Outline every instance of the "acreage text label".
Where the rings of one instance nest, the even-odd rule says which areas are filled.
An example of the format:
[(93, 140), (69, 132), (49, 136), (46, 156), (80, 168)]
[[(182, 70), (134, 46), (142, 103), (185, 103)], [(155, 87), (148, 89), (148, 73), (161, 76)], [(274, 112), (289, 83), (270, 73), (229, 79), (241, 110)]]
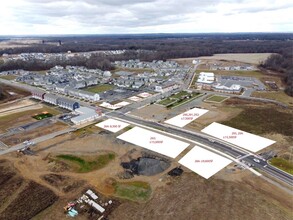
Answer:
[(223, 136), (223, 139), (233, 139), (237, 138), (238, 135), (243, 135), (243, 132), (231, 132), (231, 135), (229, 135)]
[(104, 128), (120, 128), (122, 126), (120, 125), (104, 125)]
[(163, 140), (156, 140), (156, 137), (150, 137), (150, 142), (148, 143), (153, 144), (162, 144), (163, 142)]
[(195, 118), (192, 118), (200, 115), (197, 113), (183, 113), (183, 117), (181, 117), (181, 120), (192, 120)]
[(211, 163), (214, 161), (211, 159), (207, 160), (195, 160), (195, 163), (201, 162), (202, 163)]

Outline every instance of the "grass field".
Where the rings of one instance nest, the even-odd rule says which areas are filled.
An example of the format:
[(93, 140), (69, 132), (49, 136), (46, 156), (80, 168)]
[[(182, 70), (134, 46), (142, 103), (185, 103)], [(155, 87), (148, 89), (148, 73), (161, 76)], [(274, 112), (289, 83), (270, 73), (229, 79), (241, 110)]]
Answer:
[(205, 101), (218, 102), (219, 103), (223, 101), (229, 97), (225, 96), (222, 96), (214, 95), (210, 97), (205, 100)]
[(240, 114), (233, 118), (226, 121), (220, 123), (242, 130), (252, 133), (257, 134), (278, 133), (287, 136), (291, 136), (292, 134), (292, 120), (292, 112), (287, 111), (287, 112), (280, 111), (273, 108), (248, 107), (244, 107), (244, 110)]
[(293, 175), (293, 163), (289, 161), (282, 158), (278, 158), (280, 157), (276, 158), (272, 158), (270, 161), (270, 164), (277, 167), (278, 168)]
[(258, 71), (233, 71), (217, 70), (211, 70), (201, 69), (203, 70), (199, 70), (195, 71), (198, 73), (203, 72), (212, 72), (216, 75), (234, 76), (241, 76), (254, 77), (259, 79), (265, 75), (262, 72)]
[(54, 116), (50, 113), (40, 113), (42, 114), (38, 114), (34, 116), (31, 116), (35, 119), (40, 120)]
[(266, 60), (271, 54), (272, 53), (237, 53), (233, 54), (216, 54), (212, 56), (210, 56), (198, 57), (198, 59), (216, 60), (220, 60), (237, 61), (247, 63), (255, 64), (259, 64), (261, 62)]
[(187, 96), (185, 95), (191, 94), (186, 91), (180, 91), (180, 92), (169, 97), (170, 98), (178, 99), (182, 97), (183, 96)]
[(135, 201), (141, 202), (146, 201), (150, 198), (152, 191), (150, 186), (148, 183), (139, 181), (134, 181), (136, 182), (128, 182), (122, 183), (124, 182), (118, 182), (114, 183), (115, 191), (115, 196), (126, 199), (130, 200)]
[(177, 101), (178, 100), (174, 99), (167, 98), (165, 99), (164, 99), (157, 104), (160, 104), (166, 106), (167, 106)]
[(180, 92), (162, 100), (159, 102), (158, 103), (158, 104), (163, 105), (168, 108), (173, 108), (183, 104), (191, 101), (196, 98), (201, 94), (199, 93), (194, 92), (190, 93), (186, 91), (180, 91)]
[(65, 162), (70, 162), (67, 164), (72, 165), (73, 165), (75, 171), (77, 172), (84, 173), (103, 168), (104, 167), (111, 161), (115, 159), (115, 154), (113, 153), (110, 153), (106, 154), (100, 155), (94, 158), (89, 159), (85, 157), (80, 157), (72, 155), (57, 155), (56, 158)]
[(110, 90), (114, 88), (115, 87), (114, 85), (106, 84), (101, 84), (99, 85), (98, 85), (86, 88), (85, 90), (90, 92), (97, 93), (102, 93), (102, 92)]
[(1, 79), (9, 80), (13, 80), (17, 78), (16, 76), (12, 75), (2, 75), (4, 76), (0, 76)]
[(263, 98), (275, 100), (283, 103), (289, 105), (293, 106), (293, 97), (288, 96), (285, 92), (281, 91), (266, 91), (262, 92), (258, 91), (256, 91), (252, 93), (253, 98), (254, 97)]

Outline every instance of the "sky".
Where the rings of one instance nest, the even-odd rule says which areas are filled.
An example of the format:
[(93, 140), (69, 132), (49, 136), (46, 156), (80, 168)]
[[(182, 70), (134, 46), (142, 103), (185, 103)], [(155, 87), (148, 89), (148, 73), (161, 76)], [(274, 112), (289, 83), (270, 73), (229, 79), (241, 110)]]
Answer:
[(152, 33), (203, 33), (226, 32), (293, 32), (293, 0), (2, 0), (0, 8), (0, 35), (36, 35), (59, 34), (119, 34)]

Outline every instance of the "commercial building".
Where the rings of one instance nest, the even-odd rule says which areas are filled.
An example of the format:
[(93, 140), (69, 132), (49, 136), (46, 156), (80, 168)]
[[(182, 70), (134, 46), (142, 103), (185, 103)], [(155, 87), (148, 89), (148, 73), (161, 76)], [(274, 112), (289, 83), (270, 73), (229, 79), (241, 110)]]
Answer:
[(171, 91), (176, 89), (180, 87), (179, 86), (177, 83), (171, 82), (170, 82), (160, 85), (155, 86), (155, 91), (158, 92), (163, 93)]
[(86, 107), (82, 107), (75, 109), (74, 113), (78, 116), (71, 118), (71, 121), (75, 124), (77, 125), (92, 121), (100, 117), (101, 116), (101, 112), (98, 113), (93, 109)]
[(43, 100), (48, 103), (55, 105), (57, 105), (57, 102), (58, 96), (57, 96), (53, 94), (47, 93), (44, 95), (44, 99)]
[(214, 73), (210, 72), (200, 72), (196, 84), (198, 89), (205, 89), (210, 90), (212, 88), (212, 84), (215, 82), (215, 78)]
[(61, 107), (72, 111), (80, 107), (78, 102), (75, 101), (67, 98), (65, 98), (61, 97), (63, 98), (58, 98), (57, 101), (57, 105)]
[(96, 101), (100, 100), (100, 98), (99, 94), (86, 91), (82, 90), (80, 90), (72, 88), (67, 88), (69, 89), (66, 89), (68, 95), (75, 96), (73, 97), (85, 99), (91, 101)]
[(241, 86), (237, 84), (233, 84), (230, 86), (226, 86), (218, 84), (213, 86), (212, 85), (212, 89), (217, 92), (227, 93), (236, 94), (240, 94), (242, 89), (242, 87)]
[(32, 97), (39, 100), (43, 100), (44, 98), (44, 94), (45, 96), (46, 92), (41, 90), (33, 90), (32, 93)]

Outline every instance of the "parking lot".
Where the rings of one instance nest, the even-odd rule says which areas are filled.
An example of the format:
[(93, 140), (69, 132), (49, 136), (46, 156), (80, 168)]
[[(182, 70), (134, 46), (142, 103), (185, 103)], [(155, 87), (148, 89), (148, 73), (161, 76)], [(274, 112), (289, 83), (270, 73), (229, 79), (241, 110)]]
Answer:
[(237, 84), (245, 88), (253, 88), (256, 90), (265, 90), (266, 88), (266, 86), (259, 80), (255, 78), (251, 77), (247, 77), (231, 76), (217, 76), (217, 82), (221, 84), (222, 85), (229, 87), (234, 84)]
[(140, 93), (141, 91), (132, 90), (128, 89), (114, 89), (116, 90), (112, 90), (106, 91), (100, 94), (100, 96), (102, 100), (106, 100), (108, 102), (112, 102), (120, 100), (127, 99), (127, 98), (135, 95)]

